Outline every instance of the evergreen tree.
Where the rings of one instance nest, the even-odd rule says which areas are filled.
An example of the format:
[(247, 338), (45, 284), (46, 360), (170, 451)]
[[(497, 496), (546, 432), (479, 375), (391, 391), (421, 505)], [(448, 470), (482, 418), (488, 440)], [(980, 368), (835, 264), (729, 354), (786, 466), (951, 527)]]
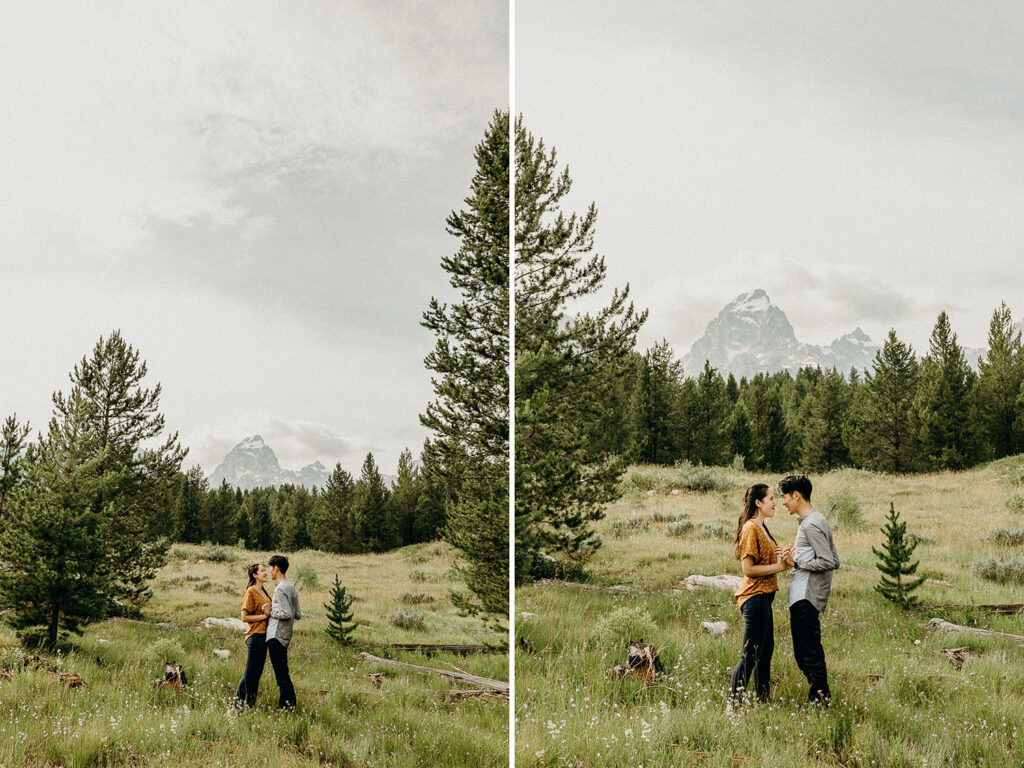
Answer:
[(670, 464), (679, 458), (679, 445), (678, 392), (682, 379), (682, 364), (674, 358), (673, 352), (665, 339), (647, 350), (640, 364), (638, 381), (633, 393), (633, 432), (636, 437), (636, 458), (644, 463)]
[(246, 539), (248, 548), (257, 550), (268, 551), (274, 549), (277, 543), (277, 535), (272, 514), (270, 495), (262, 489), (255, 489), (246, 495), (240, 509), (240, 515), (244, 516), (247, 522), (248, 535)]
[(210, 540), (222, 545), (235, 544), (240, 535), (235, 526), (239, 505), (235, 490), (223, 479), (221, 484), (216, 491), (211, 491), (206, 505), (209, 517)]
[(979, 361), (978, 399), (985, 425), (989, 444), (996, 458), (1013, 454), (1024, 447), (1023, 432), (1016, 427), (1016, 402), (1024, 380), (1024, 351), (1022, 347), (1021, 334), (1013, 325), (1010, 310), (1004, 302), (994, 313), (990, 323), (986, 358)]
[(921, 442), (929, 469), (962, 469), (975, 459), (976, 443), (974, 432), (976, 417), (973, 399), (976, 377), (967, 362), (963, 350), (958, 343), (956, 334), (952, 332), (947, 314), (942, 311), (931, 334), (929, 353), (921, 363), (917, 394), (917, 407), (921, 428)]
[(745, 468), (750, 469), (753, 465), (752, 460), (753, 440), (751, 424), (745, 405), (739, 398), (732, 410), (729, 425), (729, 438), (731, 450), (734, 456), (739, 456), (743, 458)]
[(352, 509), (352, 526), (359, 551), (380, 552), (392, 548), (395, 537), (387, 511), (389, 493), (373, 458), (372, 453), (368, 453), (362, 466), (360, 478), (355, 487)]
[(456, 253), (441, 262), (460, 298), (450, 307), (432, 299), (422, 324), (437, 335), (436, 345), (424, 362), (433, 373), (434, 396), (420, 422), (435, 434), (424, 449), (424, 462), (431, 464), (433, 476), (443, 478), (447, 499), (445, 538), (461, 552), (460, 572), (472, 595), (453, 596), (461, 610), (501, 615), (508, 613), (508, 516), (509, 390), (508, 367), (509, 341), (509, 113), (496, 112), (475, 152), (476, 168), (464, 209), (447, 216), (447, 231), (460, 240)]
[(342, 468), (337, 462), (317, 500), (314, 511), (313, 538), (313, 546), (319, 550), (337, 553), (350, 553), (358, 551), (351, 523), (355, 484), (351, 474)]
[(312, 522), (313, 497), (305, 487), (292, 488), (279, 503), (281, 508), (280, 539), (282, 548), (286, 551), (293, 552), (313, 547), (309, 530)]
[(726, 392), (732, 405), (735, 406), (735, 405), (739, 398), (740, 389), (736, 379), (732, 372), (730, 372), (726, 382)]
[(337, 575), (335, 575), (328, 602), (324, 604), (329, 625), (326, 630), (329, 636), (344, 645), (350, 645), (353, 641), (350, 635), (359, 625), (353, 621), (352, 605), (355, 599), (346, 593), (346, 587), (341, 585)]
[(395, 533), (396, 546), (402, 546), (426, 540), (418, 537), (417, 520), (419, 501), (422, 490), (422, 484), (410, 450), (406, 447), (399, 456), (397, 478), (392, 488), (388, 504), (388, 516)]
[(836, 369), (829, 369), (804, 402), (805, 426), (800, 462), (810, 470), (819, 471), (830, 470), (848, 464), (850, 459), (847, 438), (851, 393), (841, 374)]
[(859, 399), (858, 428), (854, 438), (854, 447), (860, 464), (871, 469), (896, 473), (910, 472), (919, 467), (919, 429), (914, 401), (918, 378), (918, 364), (912, 348), (898, 339), (895, 330), (890, 330), (882, 349), (876, 354), (872, 372), (866, 373), (862, 394)]
[[(111, 555), (108, 563), (113, 579), (112, 605), (122, 601), (139, 604), (150, 596), (149, 582), (165, 561), (169, 543), (151, 534), (165, 520), (174, 520), (169, 489), (177, 480), (186, 451), (179, 446), (177, 433), (169, 435), (162, 444), (155, 442), (164, 430), (165, 421), (158, 409), (161, 386), (158, 382), (151, 390), (143, 387), (148, 367), (135, 349), (116, 330), (107, 338), (100, 338), (89, 357), (83, 357), (70, 374), (72, 386), (88, 404), (88, 428), (95, 436), (95, 451), (103, 456), (102, 471), (115, 474), (116, 481), (93, 499), (94, 512), (99, 515), (104, 507), (114, 502), (120, 510), (120, 515), (106, 518)], [(67, 418), (68, 402), (59, 391), (52, 397), (58, 418)], [(154, 527), (150, 518), (158, 518)]]
[(174, 517), (176, 521), (176, 540), (192, 543), (200, 543), (211, 538), (208, 526), (207, 503), (209, 492), (208, 483), (201, 467), (196, 464), (182, 478), (181, 486), (174, 509)]
[(4, 520), (4, 512), (11, 495), (19, 484), (22, 478), (27, 435), (30, 429), (29, 424), (19, 425), (15, 414), (7, 417), (0, 433), (0, 525)]
[(789, 453), (790, 437), (784, 414), (778, 385), (770, 380), (763, 374), (758, 374), (751, 381), (742, 396), (751, 424), (751, 441), (752, 447), (751, 466), (757, 469), (776, 472), (785, 470), (789, 464)]
[(519, 118), (515, 129), (516, 167), (515, 249), (516, 310), (515, 351), (516, 399), (516, 573), (528, 575), (542, 555), (582, 556), (597, 545), (590, 523), (603, 516), (603, 505), (616, 498), (626, 458), (598, 451), (588, 440), (609, 396), (610, 382), (604, 372), (627, 363), (646, 313), (636, 314), (628, 299), (628, 288), (615, 292), (607, 305), (592, 314), (570, 314), (573, 304), (598, 292), (607, 276), (603, 257), (591, 255), (597, 213), (592, 204), (584, 215), (562, 213), (561, 206), (572, 185), (567, 168), (559, 171), (556, 154), (527, 132)]
[(925, 577), (910, 578), (917, 570), (920, 561), (910, 563), (910, 559), (917, 545), (916, 541), (908, 541), (906, 534), (906, 523), (900, 521), (900, 516), (891, 503), (886, 525), (880, 530), (886, 535), (886, 540), (881, 550), (873, 547), (872, 550), (878, 559), (876, 566), (882, 573), (880, 582), (874, 589), (886, 599), (904, 608), (910, 608), (918, 602), (918, 598), (910, 593), (924, 582)]
[(694, 420), (692, 425), (695, 438), (695, 459), (701, 463), (708, 465), (722, 464), (726, 459), (728, 451), (728, 420), (732, 409), (725, 380), (706, 360), (704, 367), (696, 382), (696, 397), (694, 403)]
[(105, 449), (98, 448), (98, 437), (91, 429), (92, 406), (76, 386), (62, 402), (62, 408), (53, 420), (28, 470), (0, 534), (0, 612), (4, 612), (4, 620), (16, 628), (27, 643), (38, 639), (49, 649), (55, 648), (59, 638), (67, 632), (80, 633), (83, 624), (104, 616), (114, 584), (108, 564), (113, 554), (107, 536), (111, 519), (123, 511), (112, 501), (97, 509), (96, 497), (113, 497), (112, 488), (119, 480), (115, 473), (103, 471), (107, 458)]

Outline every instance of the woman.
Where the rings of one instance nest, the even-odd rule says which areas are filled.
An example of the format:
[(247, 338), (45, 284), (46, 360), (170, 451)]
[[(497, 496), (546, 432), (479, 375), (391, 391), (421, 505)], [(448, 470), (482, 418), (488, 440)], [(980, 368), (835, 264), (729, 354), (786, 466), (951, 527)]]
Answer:
[(244, 637), (247, 648), (247, 657), (244, 675), (236, 688), (236, 705), (253, 707), (257, 695), (259, 682), (265, 664), (267, 653), (265, 640), (268, 620), (271, 609), (271, 600), (263, 586), (269, 578), (263, 564), (256, 563), (248, 567), (249, 582), (242, 603), (241, 619), (250, 625)]
[[(767, 702), (769, 695), (771, 658), (774, 648), (774, 633), (772, 605), (778, 587), (776, 574), (788, 568), (785, 557), (789, 548), (780, 548), (764, 522), (775, 515), (775, 503), (773, 491), (766, 484), (760, 483), (749, 487), (746, 492), (743, 512), (739, 518), (735, 542), (737, 559), (741, 561), (744, 578), (735, 596), (744, 619), (744, 636), (740, 659), (731, 676), (729, 704), (738, 704), (747, 686), (752, 673), (755, 680), (755, 693), (758, 700)], [(783, 555), (781, 562), (776, 555)]]

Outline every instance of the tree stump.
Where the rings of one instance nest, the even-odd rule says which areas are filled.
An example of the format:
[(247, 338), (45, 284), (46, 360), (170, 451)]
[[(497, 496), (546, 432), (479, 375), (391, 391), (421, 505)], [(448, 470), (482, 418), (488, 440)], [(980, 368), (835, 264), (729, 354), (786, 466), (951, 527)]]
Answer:
[(154, 686), (159, 687), (167, 687), (179, 692), (188, 685), (187, 677), (181, 665), (176, 663), (164, 662), (165, 673), (164, 677), (154, 681)]
[(628, 641), (627, 646), (627, 663), (623, 665), (617, 665), (612, 671), (614, 676), (619, 679), (629, 676), (635, 677), (649, 683), (658, 677), (664, 674), (664, 668), (653, 645), (644, 643), (642, 639), (638, 641)]

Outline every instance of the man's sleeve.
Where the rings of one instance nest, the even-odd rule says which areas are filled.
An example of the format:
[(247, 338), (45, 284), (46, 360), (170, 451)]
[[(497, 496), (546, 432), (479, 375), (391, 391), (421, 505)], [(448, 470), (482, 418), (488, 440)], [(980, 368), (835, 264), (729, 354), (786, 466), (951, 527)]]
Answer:
[(291, 601), (287, 599), (279, 599), (280, 588), (275, 590), (272, 603), (271, 617), (279, 620), (286, 619), (291, 619), (293, 616), (291, 608)]
[(818, 526), (812, 524), (806, 526), (805, 536), (808, 544), (814, 552), (814, 558), (806, 558), (796, 561), (796, 565), (799, 569), (809, 571), (828, 571), (837, 569), (840, 565), (838, 557), (829, 541), (828, 537), (824, 530)]

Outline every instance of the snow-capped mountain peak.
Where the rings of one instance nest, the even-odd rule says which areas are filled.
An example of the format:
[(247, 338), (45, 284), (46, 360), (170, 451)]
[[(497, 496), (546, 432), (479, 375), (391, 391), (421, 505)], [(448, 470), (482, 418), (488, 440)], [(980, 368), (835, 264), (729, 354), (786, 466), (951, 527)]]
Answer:
[(209, 477), (210, 485), (217, 486), (225, 479), (229, 485), (245, 490), (261, 487), (278, 486), (286, 484), (301, 485), (308, 488), (324, 486), (330, 473), (318, 460), (297, 472), (281, 468), (275, 453), (264, 441), (260, 435), (253, 435), (241, 441), (232, 448)]
[(738, 296), (728, 303), (708, 325), (704, 335), (694, 343), (682, 362), (686, 375), (696, 375), (707, 360), (724, 375), (730, 372), (739, 377), (785, 370), (795, 373), (803, 366), (835, 367), (844, 373), (852, 367), (861, 368), (869, 367), (878, 348), (860, 327), (834, 341), (828, 348), (799, 342), (782, 308), (773, 304), (764, 289), (756, 289)]

